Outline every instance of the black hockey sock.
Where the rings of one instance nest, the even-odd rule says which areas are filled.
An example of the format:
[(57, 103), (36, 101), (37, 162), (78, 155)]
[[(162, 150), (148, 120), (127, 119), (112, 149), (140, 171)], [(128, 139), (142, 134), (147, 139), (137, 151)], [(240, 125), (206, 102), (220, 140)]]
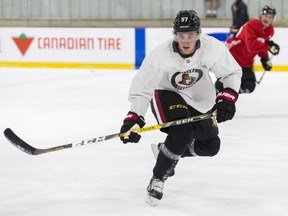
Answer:
[(191, 157), (195, 156), (194, 154), (193, 156), (189, 150), (189, 148), (187, 148), (183, 154), (181, 156), (182, 158), (187, 157)]
[(154, 168), (153, 171), (154, 176), (164, 182), (168, 178), (170, 173), (171, 173), (172, 169), (174, 169), (176, 166), (178, 162), (178, 160), (173, 160), (168, 158), (160, 151)]

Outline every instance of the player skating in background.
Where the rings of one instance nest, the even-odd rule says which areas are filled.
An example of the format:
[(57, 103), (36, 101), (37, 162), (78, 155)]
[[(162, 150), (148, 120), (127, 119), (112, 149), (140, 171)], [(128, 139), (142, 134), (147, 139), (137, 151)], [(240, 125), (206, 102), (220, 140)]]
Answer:
[[(153, 114), (159, 123), (167, 122), (201, 114), (217, 109), (217, 122), (219, 123), (233, 118), (235, 111), (235, 102), (237, 101), (241, 78), (242, 73), (241, 68), (237, 63), (223, 43), (214, 38), (201, 33), (200, 20), (195, 11), (191, 10), (185, 10), (178, 13), (173, 23), (173, 39), (169, 40), (158, 46), (147, 55), (132, 82), (129, 93), (129, 100), (131, 103), (130, 110), (125, 119), (121, 128), (120, 133), (125, 135), (121, 139), (124, 143), (133, 142), (138, 142), (141, 136), (137, 133), (133, 132), (133, 129), (145, 126), (144, 116), (150, 103)], [(174, 175), (174, 169), (181, 156), (213, 156), (218, 153), (220, 146), (220, 139), (218, 135), (218, 127), (214, 123), (210, 119), (192, 123), (175, 126), (160, 130), (168, 135), (163, 144), (158, 147), (160, 151), (157, 157), (156, 163), (153, 169), (153, 175), (147, 188), (148, 196), (148, 202), (153, 205), (162, 198), (164, 183), (168, 177)], [(218, 78), (222, 77), (224, 88), (217, 96), (209, 72), (214, 73)]]
[[(272, 6), (267, 5), (262, 8), (259, 19), (252, 19), (245, 24), (240, 30), (237, 34), (235, 38), (229, 38), (227, 41), (227, 46), (229, 50), (233, 56), (242, 68), (243, 74), (241, 81), (240, 93), (249, 93), (253, 92), (256, 86), (256, 78), (255, 73), (253, 69), (254, 62), (254, 58), (257, 54), (261, 58), (261, 62), (263, 67), (266, 71), (270, 71), (273, 68), (268, 55), (268, 51), (273, 55), (279, 54), (280, 46), (271, 40), (274, 34), (273, 20), (274, 22), (276, 14), (276, 9)], [(217, 91), (222, 91), (223, 89), (222, 79), (218, 79), (215, 84)]]

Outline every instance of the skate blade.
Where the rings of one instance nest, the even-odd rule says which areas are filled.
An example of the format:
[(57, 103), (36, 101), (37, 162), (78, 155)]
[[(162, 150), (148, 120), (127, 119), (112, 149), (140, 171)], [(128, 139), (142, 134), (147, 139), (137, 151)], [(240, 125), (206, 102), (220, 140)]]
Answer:
[(157, 199), (149, 195), (147, 195), (147, 197), (146, 202), (153, 207), (154, 207), (158, 204), (159, 200), (160, 199)]

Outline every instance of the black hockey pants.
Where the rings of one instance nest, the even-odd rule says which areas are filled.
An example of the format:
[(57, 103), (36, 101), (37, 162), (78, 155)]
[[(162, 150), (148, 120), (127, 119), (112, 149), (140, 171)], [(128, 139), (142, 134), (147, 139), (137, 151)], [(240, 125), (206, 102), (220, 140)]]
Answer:
[[(159, 154), (153, 172), (156, 177), (165, 181), (168, 173), (170, 169), (175, 167), (180, 157), (193, 156), (197, 155), (200, 156), (213, 156), (218, 153), (220, 146), (220, 140), (218, 136), (218, 128), (213, 123), (211, 119), (171, 127), (160, 130), (168, 134), (167, 135), (164, 145)], [(151, 103), (152, 111), (159, 123), (159, 118), (161, 118), (161, 122), (165, 122), (197, 115), (202, 114), (190, 106), (189, 106), (181, 96), (174, 92), (165, 90), (158, 90), (155, 95)]]

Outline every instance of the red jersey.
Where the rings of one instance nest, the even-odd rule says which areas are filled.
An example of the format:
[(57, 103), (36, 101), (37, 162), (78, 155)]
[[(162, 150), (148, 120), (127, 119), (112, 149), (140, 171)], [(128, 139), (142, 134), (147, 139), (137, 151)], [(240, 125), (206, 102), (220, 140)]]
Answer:
[(241, 67), (249, 67), (253, 66), (254, 61), (254, 57), (257, 55), (262, 58), (268, 58), (268, 46), (265, 41), (269, 41), (274, 34), (274, 28), (272, 24), (264, 30), (263, 27), (259, 19), (251, 19), (242, 27), (238, 33), (235, 38), (229, 38), (226, 42), (228, 48), (231, 53), (235, 59)]

